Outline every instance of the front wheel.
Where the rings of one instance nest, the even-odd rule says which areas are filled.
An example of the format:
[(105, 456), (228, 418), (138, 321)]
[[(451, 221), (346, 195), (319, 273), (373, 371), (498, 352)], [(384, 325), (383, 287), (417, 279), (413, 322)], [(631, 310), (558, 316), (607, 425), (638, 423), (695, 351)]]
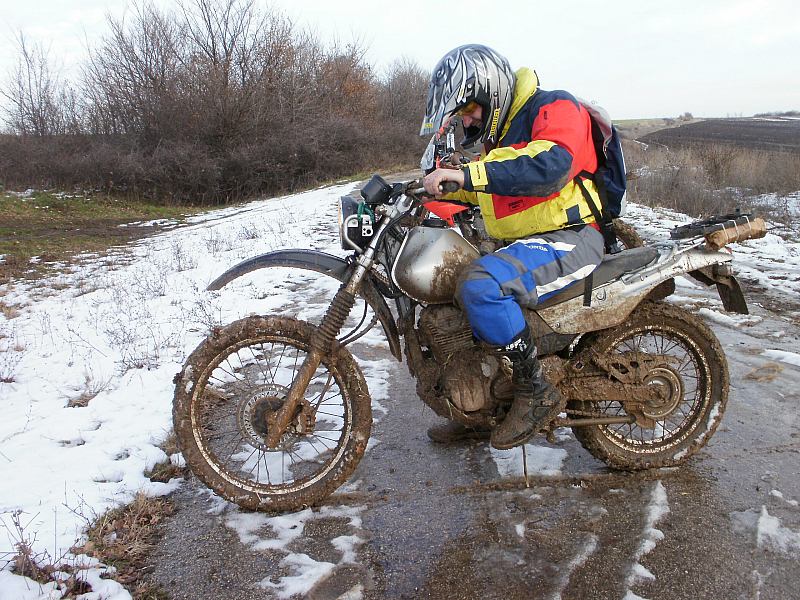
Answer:
[[(711, 330), (701, 320), (679, 307), (661, 303), (645, 303), (638, 308), (624, 324), (601, 333), (591, 341), (587, 347), (609, 358), (620, 354), (641, 353), (651, 362), (643, 383), (661, 387), (665, 392), (658, 401), (642, 405), (641, 418), (631, 424), (596, 425), (574, 428), (575, 436), (590, 453), (615, 468), (630, 470), (679, 465), (705, 445), (716, 430), (726, 406), (729, 384), (727, 365), (722, 348)], [(581, 414), (592, 414), (598, 417), (620, 417), (628, 414), (622, 403), (615, 401), (589, 402), (570, 401), (567, 408)]]
[(275, 448), (265, 444), (269, 415), (281, 408), (299, 368), (311, 348), (311, 339), (319, 333), (313, 325), (287, 317), (249, 317), (216, 330), (191, 355), (177, 378), (173, 412), (175, 431), (187, 464), (196, 476), (222, 497), (247, 509), (264, 510), (291, 510), (320, 502), (344, 482), (356, 467), (366, 448), (371, 428), (371, 406), (366, 384), (358, 366), (347, 350), (340, 347), (323, 358), (306, 391), (287, 430)]

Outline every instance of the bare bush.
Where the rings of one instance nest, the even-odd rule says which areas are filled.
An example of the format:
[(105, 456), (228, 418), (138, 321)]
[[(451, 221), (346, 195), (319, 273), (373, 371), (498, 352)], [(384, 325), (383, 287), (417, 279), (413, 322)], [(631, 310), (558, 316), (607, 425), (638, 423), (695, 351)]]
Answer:
[(22, 135), (47, 136), (66, 133), (74, 127), (76, 104), (75, 94), (67, 85), (63, 84), (54, 72), (49, 56), (49, 52), (42, 46), (29, 40), (21, 32), (16, 35), (18, 62), (11, 74), (10, 81), (6, 87), (0, 87), (0, 92), (6, 99), (10, 105), (6, 119), (8, 126), (16, 133)]
[(90, 369), (84, 375), (84, 379), (83, 386), (75, 389), (78, 394), (68, 398), (67, 406), (71, 408), (82, 408), (88, 406), (89, 402), (107, 388), (110, 383), (111, 379), (99, 380), (94, 376)]
[(325, 45), (275, 11), (258, 9), (252, 0), (184, 0), (177, 11), (162, 11), (147, 1), (136, 4), (126, 18), (108, 18), (108, 32), (83, 66), (83, 80), (76, 86), (83, 100), (79, 103), (53, 83), (47, 55), (26, 50), (22, 57), (42, 74), (39, 95), (59, 125), (37, 126), (38, 137), (0, 136), (0, 179), (8, 185), (75, 186), (173, 203), (224, 203), (260, 194), (290, 191), (365, 170), (415, 163), (425, 142), (416, 136), (423, 107), (427, 74), (408, 60), (395, 64), (380, 78), (366, 61), (363, 43)]
[[(629, 176), (629, 197), (631, 201), (651, 206), (663, 206), (694, 216), (728, 213), (737, 208), (751, 210), (753, 196), (769, 192), (786, 194), (800, 189), (800, 156), (791, 153), (759, 150), (718, 144), (700, 144), (673, 150), (654, 144), (648, 145), (625, 140), (625, 153)], [(781, 219), (777, 205), (774, 211), (766, 210), (768, 216)], [(766, 207), (760, 207), (759, 212), (764, 213)]]
[(176, 240), (172, 242), (171, 247), (172, 268), (179, 272), (193, 269), (197, 267), (198, 263), (198, 257), (191, 252), (182, 242)]
[(0, 323), (0, 383), (11, 383), (15, 382), (16, 373), (19, 365), (23, 358), (25, 353), (25, 345), (18, 338), (15, 329)]

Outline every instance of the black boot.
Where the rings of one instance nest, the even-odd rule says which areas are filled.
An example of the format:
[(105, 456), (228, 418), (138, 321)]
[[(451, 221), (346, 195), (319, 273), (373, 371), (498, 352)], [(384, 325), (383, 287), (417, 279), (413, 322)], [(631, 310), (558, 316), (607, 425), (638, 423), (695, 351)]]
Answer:
[(525, 329), (516, 340), (500, 351), (512, 362), (513, 370), (512, 380), (514, 391), (514, 398), (511, 408), (503, 421), (492, 431), (491, 444), (494, 448), (506, 450), (522, 444), (542, 429), (561, 412), (562, 401), (560, 393), (543, 378), (541, 365), (537, 357), (537, 350), (532, 340), (529, 328)]

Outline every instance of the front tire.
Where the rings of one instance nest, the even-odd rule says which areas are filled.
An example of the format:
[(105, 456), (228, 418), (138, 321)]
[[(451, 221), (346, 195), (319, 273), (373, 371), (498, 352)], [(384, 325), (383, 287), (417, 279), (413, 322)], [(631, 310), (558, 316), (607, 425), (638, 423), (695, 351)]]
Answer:
[[(646, 408), (647, 416), (655, 421), (655, 428), (644, 427), (638, 424), (597, 425), (573, 428), (576, 438), (595, 457), (618, 469), (633, 470), (680, 465), (705, 445), (718, 427), (727, 403), (729, 380), (726, 360), (719, 342), (709, 327), (694, 315), (679, 307), (662, 303), (645, 303), (638, 308), (624, 324), (601, 333), (590, 342), (590, 348), (603, 355), (635, 351), (664, 358), (647, 374), (647, 382), (652, 385), (662, 385), (672, 391), (661, 405)], [(592, 402), (569, 401), (567, 410), (588, 411), (602, 417), (617, 417), (627, 414), (622, 404), (616, 401)]]
[(369, 393), (361, 371), (349, 352), (343, 348), (336, 349), (324, 357), (309, 385), (293, 419), (277, 447), (266, 446), (267, 416), (281, 407), (300, 365), (311, 348), (311, 341), (318, 331), (313, 325), (287, 317), (248, 317), (216, 330), (190, 356), (176, 380), (173, 414), (175, 431), (188, 466), (197, 477), (222, 497), (247, 509), (277, 511), (292, 510), (321, 502), (348, 478), (364, 454), (371, 430), (371, 409)]

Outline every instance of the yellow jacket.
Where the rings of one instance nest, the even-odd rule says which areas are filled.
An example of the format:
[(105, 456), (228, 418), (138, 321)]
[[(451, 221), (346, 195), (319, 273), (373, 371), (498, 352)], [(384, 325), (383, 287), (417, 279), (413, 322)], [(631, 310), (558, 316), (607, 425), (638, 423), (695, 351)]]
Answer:
[[(480, 206), (489, 235), (497, 239), (512, 240), (594, 221), (590, 209), (574, 179), (581, 171), (595, 172), (597, 165), (589, 114), (572, 95), (564, 91), (545, 91), (538, 88), (538, 79), (534, 71), (524, 68), (517, 71), (513, 103), (497, 146), (484, 152), (479, 160), (473, 161), (464, 167), (465, 181), (464, 190), (443, 197)], [(600, 205), (595, 184), (590, 180), (584, 180), (585, 186)]]

